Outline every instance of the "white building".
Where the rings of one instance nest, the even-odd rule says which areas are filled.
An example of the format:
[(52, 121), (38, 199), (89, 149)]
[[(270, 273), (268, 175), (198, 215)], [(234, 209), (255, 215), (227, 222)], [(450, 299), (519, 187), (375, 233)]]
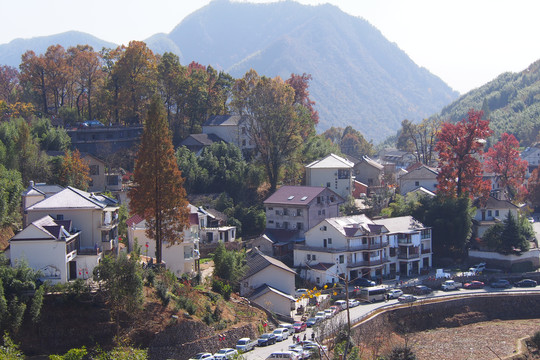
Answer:
[[(162, 250), (162, 259), (165, 263), (166, 268), (179, 277), (183, 274), (191, 274), (199, 270), (199, 233), (200, 227), (199, 214), (193, 206), (189, 205), (191, 212), (189, 215), (189, 225), (184, 229), (182, 241), (174, 244), (163, 243)], [(133, 251), (136, 241), (141, 250), (141, 254), (148, 257), (155, 258), (156, 246), (155, 240), (148, 238), (146, 234), (147, 222), (140, 215), (135, 215), (126, 221), (128, 232), (128, 250)]]
[(329, 188), (345, 199), (350, 195), (352, 195), (353, 185), (353, 171), (354, 163), (346, 159), (334, 154), (330, 154), (324, 158), (313, 162), (306, 166), (306, 186), (317, 186)]
[(250, 126), (248, 117), (237, 115), (215, 115), (208, 118), (208, 119), (202, 126), (202, 130), (203, 134), (214, 135), (228, 143), (237, 145), (241, 150), (254, 149), (255, 145), (250, 138), (249, 131), (249, 126)]
[(425, 165), (421, 165), (408, 171), (407, 173), (400, 176), (399, 179), (400, 194), (405, 195), (410, 192), (419, 188), (423, 188), (429, 191), (434, 193), (437, 191), (437, 187), (438, 181), (437, 182), (438, 170), (436, 169)]
[(351, 281), (358, 277), (371, 278), (392, 277), (398, 274), (409, 275), (420, 273), (421, 268), (431, 267), (431, 230), (409, 216), (377, 220), (371, 220), (364, 215), (350, 216), (325, 219), (306, 233), (305, 245), (296, 245), (294, 252), (294, 266), (302, 268), (299, 275), (319, 286), (329, 283), (337, 282), (347, 276)]
[(72, 222), (68, 220), (56, 220), (48, 215), (34, 221), (21, 231), (10, 239), (10, 261), (13, 266), (20, 262), (26, 262), (29, 267), (42, 273), (41, 280), (53, 283), (62, 283), (79, 278), (86, 279), (92, 276), (94, 267), (98, 265), (101, 257), (101, 251), (90, 249), (86, 251), (80, 249), (80, 240), (81, 232), (72, 228)]

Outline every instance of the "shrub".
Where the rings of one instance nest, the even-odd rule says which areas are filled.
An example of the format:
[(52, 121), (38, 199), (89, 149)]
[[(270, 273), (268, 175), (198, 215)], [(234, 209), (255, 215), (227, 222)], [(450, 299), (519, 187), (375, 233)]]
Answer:
[(399, 346), (394, 348), (393, 348), (388, 360), (417, 360), (416, 356), (410, 347), (406, 346)]
[(536, 348), (540, 350), (540, 331), (537, 331), (533, 336), (531, 339), (531, 341)]
[(170, 296), (168, 292), (168, 288), (166, 284), (160, 281), (156, 284), (156, 292), (158, 296), (161, 300), (164, 306), (168, 305), (168, 304), (170, 300)]

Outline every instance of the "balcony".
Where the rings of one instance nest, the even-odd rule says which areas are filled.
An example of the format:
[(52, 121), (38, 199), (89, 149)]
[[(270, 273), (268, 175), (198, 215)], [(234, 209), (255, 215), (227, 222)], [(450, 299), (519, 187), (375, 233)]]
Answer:
[(347, 268), (367, 267), (373, 267), (380, 266), (386, 263), (390, 262), (387, 258), (384, 258), (380, 259), (364, 261), (361, 261), (347, 264)]
[(431, 249), (422, 249), (421, 252), (421, 254), (429, 254), (431, 253)]
[(418, 259), (419, 257), (419, 253), (408, 253), (410, 254), (405, 253), (402, 253), (398, 254), (398, 259), (403, 259), (407, 260), (412, 259)]
[(103, 220), (99, 228), (101, 229), (99, 230), (110, 230), (117, 226), (118, 224), (118, 219), (116, 218), (114, 219), (107, 219)]
[(320, 247), (304, 245), (295, 245), (294, 250), (304, 250), (317, 252), (338, 253), (360, 251), (368, 251), (379, 250), (389, 246), (389, 241), (383, 241), (382, 243), (368, 244), (340, 247)]

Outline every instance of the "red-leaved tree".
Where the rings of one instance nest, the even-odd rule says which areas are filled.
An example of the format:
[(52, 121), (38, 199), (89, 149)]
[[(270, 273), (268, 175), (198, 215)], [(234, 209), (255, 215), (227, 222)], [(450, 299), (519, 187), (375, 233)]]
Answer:
[(482, 179), (483, 170), (480, 159), (485, 141), (493, 132), (489, 127), (489, 120), (482, 120), (483, 112), (471, 109), (468, 114), (468, 118), (455, 123), (444, 123), (439, 133), (436, 148), (439, 154), (439, 159), (438, 192), (444, 195), (452, 197), (459, 197), (466, 194), (470, 197), (487, 197), (490, 189), (490, 182)]
[(526, 190), (523, 185), (528, 164), (528, 162), (520, 158), (519, 149), (519, 143), (513, 134), (503, 133), (500, 141), (487, 151), (485, 161), (485, 167), (488, 172), (494, 173), (500, 177), (500, 185), (507, 196), (511, 199), (516, 197), (521, 198), (526, 194)]

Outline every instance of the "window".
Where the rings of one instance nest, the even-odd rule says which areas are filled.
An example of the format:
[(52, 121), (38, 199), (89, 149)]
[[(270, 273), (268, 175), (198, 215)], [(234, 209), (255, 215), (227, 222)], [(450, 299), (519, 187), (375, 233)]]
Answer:
[(57, 214), (56, 219), (59, 220), (64, 220), (64, 215), (62, 214)]
[(312, 260), (316, 260), (316, 256), (314, 253), (312, 256)]
[(273, 224), (275, 222), (273, 220), (269, 220), (269, 224)]
[(288, 210), (286, 207), (283, 211), (283, 215), (288, 215)]
[(495, 210), (495, 216), (499, 216), (499, 210)]
[(319, 284), (320, 284), (320, 277), (316, 277), (316, 283)]
[(310, 261), (311, 259), (311, 254), (307, 254), (307, 261)]
[(331, 183), (329, 182), (328, 181), (326, 187), (331, 187)]
[(340, 255), (339, 258), (339, 263), (342, 264), (344, 263), (344, 255)]
[(242, 141), (242, 146), (246, 147), (244, 146), (246, 146), (246, 141), (244, 138)]
[(302, 216), (302, 210), (301, 209), (297, 209), (296, 215), (298, 216)]
[(328, 244), (332, 244), (332, 238), (328, 238)]
[(90, 174), (91, 176), (95, 175), (99, 175), (99, 165), (90, 165)]
[(350, 176), (350, 171), (346, 169), (339, 169), (338, 172), (338, 179), (348, 179)]
[(415, 181), (415, 186), (420, 186), (420, 182), (419, 181)]
[(243, 132), (241, 133), (245, 135), (246, 133), (246, 127), (242, 127), (241, 131)]
[(389, 255), (391, 257), (395, 257), (396, 255), (396, 248), (390, 248)]
[(321, 202), (321, 198), (319, 195), (317, 198), (317, 204), (320, 204)]
[(299, 230), (303, 230), (303, 223), (299, 222), (297, 224), (297, 229)]
[(273, 207), (269, 207), (268, 210), (268, 211), (272, 211), (273, 209)]
[(284, 229), (288, 229), (288, 226), (289, 224), (286, 220), (283, 224), (283, 227)]
[(321, 215), (321, 210), (318, 210), (318, 215)]
[(488, 210), (488, 211), (487, 213), (490, 218), (492, 215), (492, 210)]
[(322, 210), (322, 215), (325, 215), (325, 209)]

